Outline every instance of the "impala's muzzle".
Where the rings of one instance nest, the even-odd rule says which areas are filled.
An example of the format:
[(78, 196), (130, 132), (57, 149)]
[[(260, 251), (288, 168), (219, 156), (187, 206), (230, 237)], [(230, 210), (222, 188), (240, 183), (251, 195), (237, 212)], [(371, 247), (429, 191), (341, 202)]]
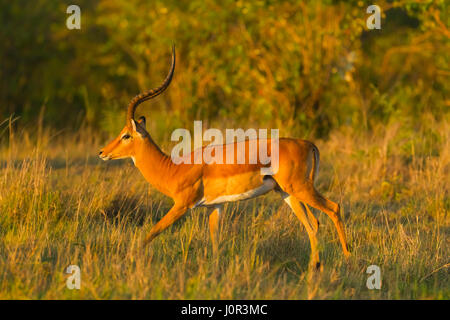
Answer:
[(102, 160), (106, 161), (111, 159), (110, 155), (107, 155), (103, 153), (103, 151), (102, 149), (99, 153), (99, 156)]

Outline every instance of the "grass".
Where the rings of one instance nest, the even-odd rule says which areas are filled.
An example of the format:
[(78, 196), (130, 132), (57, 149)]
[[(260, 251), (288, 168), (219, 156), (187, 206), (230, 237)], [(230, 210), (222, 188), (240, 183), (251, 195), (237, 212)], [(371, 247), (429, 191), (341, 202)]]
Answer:
[[(253, 200), (227, 205), (221, 222), (220, 253), (216, 261), (212, 256), (205, 208), (193, 210), (154, 240), (148, 247), (142, 247), (142, 240), (151, 227), (171, 207), (171, 201), (151, 188), (128, 159), (104, 164), (95, 156), (104, 142), (94, 138), (89, 131), (67, 136), (52, 136), (48, 131), (42, 129), (36, 142), (25, 132), (11, 136), (9, 143), (1, 148), (0, 171), (0, 299), (335, 299), (450, 299), (449, 262), (449, 191), (449, 123), (429, 118), (420, 129), (410, 132), (398, 124), (374, 128), (370, 134), (349, 129), (332, 132), (328, 141), (315, 141), (321, 151), (321, 166), (317, 186), (324, 195), (340, 203), (352, 255), (347, 262), (343, 256), (333, 224), (323, 213), (314, 211), (320, 220), (319, 238), (323, 271), (310, 281), (311, 275), (308, 270), (309, 246), (307, 234), (296, 218), (275, 194)], [(73, 263), (81, 267), (81, 290), (67, 290), (65, 269)], [(382, 290), (368, 290), (366, 268), (373, 263), (381, 268)]]

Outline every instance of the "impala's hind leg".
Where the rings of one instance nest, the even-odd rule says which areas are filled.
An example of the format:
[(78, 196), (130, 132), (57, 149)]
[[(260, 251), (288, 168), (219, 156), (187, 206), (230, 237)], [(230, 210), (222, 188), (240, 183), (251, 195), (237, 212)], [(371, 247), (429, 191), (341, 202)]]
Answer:
[(302, 202), (300, 202), (300, 204), (303, 208), (303, 210), (306, 214), (307, 213), (309, 219), (315, 232), (318, 233), (319, 223), (316, 217), (314, 216), (309, 207), (306, 203)]
[(311, 250), (310, 266), (312, 266), (319, 270), (320, 265), (319, 258), (319, 253), (317, 247), (317, 238), (316, 238), (318, 223), (316, 218), (311, 214), (312, 218), (308, 217), (308, 212), (304, 204), (299, 202), (295, 197), (287, 194), (282, 194), (283, 198), (285, 202), (289, 205), (294, 212), (297, 217), (304, 226), (308, 234), (310, 242)]
[(339, 205), (329, 200), (324, 197), (315, 189), (313, 185), (309, 185), (306, 189), (299, 193), (298, 198), (315, 208), (320, 210), (326, 213), (331, 219), (336, 227), (340, 242), (342, 246), (343, 252), (347, 258), (350, 254), (348, 250), (346, 238), (344, 228), (342, 221), (340, 217), (340, 209)]

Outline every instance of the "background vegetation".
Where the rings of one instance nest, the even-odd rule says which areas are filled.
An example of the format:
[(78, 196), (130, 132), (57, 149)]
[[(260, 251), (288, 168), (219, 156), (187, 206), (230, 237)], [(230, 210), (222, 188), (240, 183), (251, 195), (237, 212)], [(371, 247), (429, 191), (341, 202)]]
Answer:
[[(177, 1), (173, 0), (17, 1), (0, 3), (0, 286), (0, 298), (245, 298), (301, 299), (308, 298), (434, 298), (449, 299), (449, 149), (450, 7), (443, 1), (378, 1), (383, 16), (381, 30), (366, 30), (367, 1)], [(149, 187), (129, 161), (102, 164), (96, 157), (97, 151), (123, 127), (127, 102), (138, 92), (159, 84), (169, 68), (171, 43), (177, 44), (177, 68), (170, 89), (152, 102), (144, 103), (137, 113), (147, 115), (149, 133), (168, 151), (172, 129), (183, 127), (192, 129), (192, 120), (202, 120), (207, 127), (279, 128), (281, 136), (295, 136), (316, 141), (322, 157), (318, 188), (331, 199), (341, 202), (352, 254), (348, 262), (343, 258), (332, 223), (319, 212), (323, 270), (313, 282), (306, 268), (309, 251), (307, 235), (290, 211), (273, 195), (258, 200), (229, 205), (223, 218), (221, 251), (218, 261), (211, 258), (205, 212), (198, 208), (144, 249), (140, 242), (148, 230), (168, 209), (172, 203)], [(79, 264), (82, 271), (82, 290), (73, 292), (65, 288), (65, 269), (70, 264)], [(366, 289), (366, 269), (371, 263), (381, 266), (384, 285), (380, 291)], [(67, 5), (77, 3), (81, 8), (81, 30), (68, 30), (65, 25)]]

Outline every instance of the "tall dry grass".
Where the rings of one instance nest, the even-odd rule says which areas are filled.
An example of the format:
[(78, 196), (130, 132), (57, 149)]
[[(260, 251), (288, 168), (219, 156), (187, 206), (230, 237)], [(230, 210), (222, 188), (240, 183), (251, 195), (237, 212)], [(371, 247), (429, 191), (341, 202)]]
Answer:
[[(309, 242), (303, 227), (276, 194), (226, 206), (221, 225), (221, 245), (218, 261), (212, 257), (205, 209), (195, 209), (145, 247), (142, 240), (152, 225), (171, 207), (171, 202), (149, 186), (129, 160), (103, 163), (95, 155), (104, 142), (87, 129), (71, 135), (54, 135), (48, 130), (41, 130), (37, 138), (32, 139), (26, 132), (12, 134), (9, 144), (0, 150), (0, 299), (241, 299), (449, 299), (449, 189), (449, 126), (447, 121), (437, 121), (425, 114), (423, 127), (411, 132), (396, 123), (374, 128), (370, 134), (343, 128), (332, 133), (328, 141), (316, 141), (321, 151), (321, 167), (317, 184), (320, 191), (341, 205), (352, 256), (348, 261), (344, 260), (333, 224), (324, 214), (315, 211), (320, 220), (319, 237), (323, 270), (312, 282), (308, 273)], [(66, 289), (66, 267), (72, 263), (81, 267), (81, 290)], [(382, 275), (382, 290), (368, 290), (366, 268), (373, 264), (380, 266)]]

